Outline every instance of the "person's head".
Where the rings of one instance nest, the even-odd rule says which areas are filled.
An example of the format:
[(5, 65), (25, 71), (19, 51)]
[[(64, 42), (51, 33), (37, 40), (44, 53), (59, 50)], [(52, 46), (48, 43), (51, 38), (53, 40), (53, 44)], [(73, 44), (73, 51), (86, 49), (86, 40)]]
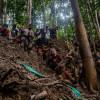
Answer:
[(30, 23), (28, 28), (30, 31), (33, 27), (32, 23), (31, 25)]
[(46, 34), (48, 31), (48, 26), (46, 26)]
[(45, 38), (46, 34), (47, 33), (43, 32), (41, 34), (41, 38)]
[(98, 52), (93, 56), (98, 57), (100, 56), (100, 54)]
[(3, 27), (5, 29), (9, 28), (8, 27), (8, 24), (4, 24)]
[(40, 33), (43, 33), (44, 31), (44, 29), (40, 29)]
[(46, 26), (46, 29), (48, 29), (48, 26)]
[(70, 64), (72, 60), (72, 56), (69, 54), (67, 54), (66, 57), (66, 64)]
[(74, 44), (74, 49), (79, 49), (79, 44), (80, 43), (76, 42)]
[(51, 54), (53, 55), (57, 55), (57, 53), (55, 49), (53, 47), (51, 50)]
[(39, 32), (39, 29), (36, 29), (36, 32)]
[(12, 27), (12, 29), (16, 29), (16, 24), (13, 24)]
[(21, 35), (24, 35), (24, 32), (26, 31), (22, 30), (21, 31)]
[(22, 25), (20, 28), (19, 26), (19, 30), (24, 30), (24, 27)]
[(57, 29), (55, 30), (58, 30), (58, 26), (54, 27)]
[(0, 30), (2, 28), (2, 24), (0, 24)]
[(50, 48), (54, 47), (54, 43), (50, 42), (52, 43), (49, 44)]

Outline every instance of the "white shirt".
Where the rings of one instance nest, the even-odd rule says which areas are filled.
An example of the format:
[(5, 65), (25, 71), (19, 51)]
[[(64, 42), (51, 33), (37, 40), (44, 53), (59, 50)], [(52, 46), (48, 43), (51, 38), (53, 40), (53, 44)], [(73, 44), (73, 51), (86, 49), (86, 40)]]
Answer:
[(34, 37), (34, 33), (33, 30), (24, 29), (25, 33), (24, 31), (24, 35), (29, 35)]

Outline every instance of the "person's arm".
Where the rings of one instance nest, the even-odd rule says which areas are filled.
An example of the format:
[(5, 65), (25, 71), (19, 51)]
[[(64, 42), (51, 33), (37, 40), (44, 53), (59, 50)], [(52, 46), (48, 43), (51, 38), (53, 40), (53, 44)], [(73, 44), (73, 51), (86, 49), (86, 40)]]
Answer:
[(62, 78), (62, 75), (59, 75), (58, 78), (63, 82), (72, 86), (74, 85), (68, 80)]
[(59, 60), (59, 64), (62, 64), (63, 60), (61, 56), (57, 56), (60, 58), (58, 58)]
[(75, 81), (68, 71), (65, 73), (67, 75), (69, 79), (73, 82)]
[(8, 40), (9, 38), (10, 32), (7, 28), (6, 33)]

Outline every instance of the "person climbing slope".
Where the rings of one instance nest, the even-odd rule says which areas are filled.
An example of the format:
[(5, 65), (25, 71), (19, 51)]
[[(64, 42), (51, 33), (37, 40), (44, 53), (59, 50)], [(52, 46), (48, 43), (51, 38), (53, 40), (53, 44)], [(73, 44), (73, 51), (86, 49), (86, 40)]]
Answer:
[(59, 77), (62, 81), (63, 82), (72, 86), (75, 86), (75, 82), (76, 83), (74, 79), (66, 68), (65, 66), (61, 67), (59, 69), (59, 75), (60, 73)]
[(17, 37), (18, 35), (18, 30), (16, 28), (16, 24), (13, 24), (12, 27), (11, 36), (13, 39)]
[(48, 57), (47, 61), (46, 61), (48, 66), (52, 69), (55, 70), (57, 70), (60, 65), (62, 62), (62, 57), (58, 54), (57, 53), (55, 49), (53, 47), (50, 52), (50, 55)]
[(57, 33), (58, 27), (54, 27), (56, 28), (46, 29), (50, 31), (50, 38), (55, 39), (57, 38)]
[(5, 37), (9, 38), (10, 32), (8, 28), (8, 24), (4, 24), (3, 27), (2, 34), (0, 34), (4, 37)]
[(36, 40), (35, 43), (35, 47), (36, 45), (38, 55), (42, 55), (41, 56), (45, 55), (46, 51), (47, 46), (48, 48), (49, 43), (47, 37), (46, 39), (46, 34), (43, 30), (41, 33), (41, 37)]
[(0, 26), (0, 35), (2, 35), (3, 27), (1, 23)]

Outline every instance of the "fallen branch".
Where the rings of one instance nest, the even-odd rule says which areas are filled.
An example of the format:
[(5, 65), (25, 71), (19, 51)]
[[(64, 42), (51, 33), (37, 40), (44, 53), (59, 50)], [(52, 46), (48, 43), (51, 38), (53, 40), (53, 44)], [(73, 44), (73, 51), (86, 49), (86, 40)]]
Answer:
[(46, 81), (50, 81), (52, 79), (50, 78), (41, 78), (43, 79), (39, 79), (33, 80), (37, 82)]
[(48, 96), (47, 91), (44, 91), (40, 93), (36, 96), (35, 97), (33, 100), (41, 100), (42, 99), (43, 100)]
[(12, 87), (12, 88), (16, 86), (22, 84), (16, 81), (12, 81), (14, 82), (10, 82), (4, 85), (3, 88), (4, 90), (9, 88)]
[(3, 76), (0, 80), (2, 84), (5, 80), (6, 80), (8, 76), (12, 73), (13, 69), (11, 67)]
[(44, 86), (50, 86), (61, 83), (62, 82), (59, 82), (58, 80), (56, 81), (45, 84), (41, 84)]

